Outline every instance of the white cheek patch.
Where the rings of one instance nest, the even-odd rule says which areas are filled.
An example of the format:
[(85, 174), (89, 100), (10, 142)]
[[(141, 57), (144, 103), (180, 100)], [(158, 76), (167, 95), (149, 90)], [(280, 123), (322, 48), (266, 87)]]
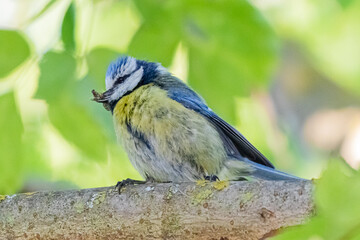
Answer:
[(109, 76), (108, 75), (105, 79), (106, 90), (108, 90), (112, 87), (114, 82), (112, 78)]
[[(133, 72), (124, 82), (120, 84), (115, 88), (114, 92), (110, 97), (110, 101), (114, 101), (119, 99), (120, 98), (125, 94), (128, 92), (133, 90), (138, 84), (142, 78), (143, 74), (143, 67), (140, 67), (137, 71)], [(136, 67), (136, 63), (135, 61), (135, 65)]]
[(111, 75), (106, 77), (105, 81), (106, 89), (107, 90), (113, 87), (115, 80), (126, 75), (128, 75), (132, 73), (137, 67), (137, 63), (135, 58), (131, 57), (127, 57), (126, 60), (126, 61), (121, 67), (116, 70), (116, 74), (113, 76)]

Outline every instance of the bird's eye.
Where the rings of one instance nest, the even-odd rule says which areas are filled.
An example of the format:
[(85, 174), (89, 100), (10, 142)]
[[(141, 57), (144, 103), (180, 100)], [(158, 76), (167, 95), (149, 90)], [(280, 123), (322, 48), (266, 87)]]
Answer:
[(115, 85), (123, 83), (130, 75), (131, 74), (128, 74), (117, 78), (115, 81), (113, 86), (115, 86)]

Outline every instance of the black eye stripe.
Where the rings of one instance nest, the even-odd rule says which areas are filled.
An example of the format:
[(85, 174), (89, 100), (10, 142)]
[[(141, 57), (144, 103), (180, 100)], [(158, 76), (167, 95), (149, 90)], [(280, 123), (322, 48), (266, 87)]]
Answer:
[(131, 74), (128, 74), (117, 78), (114, 83), (113, 86), (115, 86), (115, 85), (123, 83)]
[(141, 65), (137, 65), (136, 69), (129, 74), (127, 74), (123, 76), (117, 78), (114, 83), (113, 86), (115, 86), (115, 85), (123, 83), (127, 78), (138, 70), (140, 69)]

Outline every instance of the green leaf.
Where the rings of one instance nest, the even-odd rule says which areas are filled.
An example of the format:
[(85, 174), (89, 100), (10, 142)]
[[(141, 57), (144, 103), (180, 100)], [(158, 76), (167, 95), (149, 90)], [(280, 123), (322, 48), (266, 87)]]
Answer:
[(344, 8), (346, 8), (350, 6), (353, 2), (355, 0), (338, 0), (339, 4)]
[(55, 102), (51, 103), (49, 107), (49, 116), (52, 123), (68, 141), (72, 143), (91, 159), (102, 160), (107, 160), (107, 139), (99, 124), (84, 106), (78, 104), (68, 96), (64, 95)]
[(35, 97), (46, 100), (47, 102), (51, 102), (57, 100), (57, 98), (68, 91), (67, 88), (75, 81), (76, 63), (75, 59), (69, 54), (64, 52), (59, 53), (53, 52), (47, 52), (44, 56), (40, 63), (40, 73), (39, 84), (37, 92)]
[[(229, 69), (229, 65), (224, 64), (224, 68), (220, 68), (214, 60), (215, 54), (204, 51), (204, 52), (196, 48), (190, 48), (189, 55), (189, 80), (192, 87), (203, 96), (209, 106), (213, 109), (222, 117), (224, 117), (228, 120), (233, 120), (234, 106), (234, 92), (238, 94), (245, 93), (243, 87), (237, 88), (233, 85), (238, 81), (234, 81), (234, 73)], [(227, 61), (226, 57), (221, 59)]]
[[(248, 82), (256, 86), (266, 84), (275, 62), (277, 51), (277, 39), (269, 25), (257, 10), (245, 1), (213, 1), (207, 4), (206, 8), (203, 7), (203, 1), (189, 1), (187, 12), (187, 20), (185, 24), (186, 39), (189, 45), (207, 52), (214, 52), (216, 55), (225, 57), (231, 61), (233, 66), (236, 66), (235, 72), (240, 72), (247, 80), (238, 80)], [(217, 61), (217, 58), (212, 60), (220, 64), (224, 60)], [(223, 64), (218, 67), (220, 68), (226, 64)]]
[(97, 83), (98, 87), (103, 87), (105, 84), (105, 76), (109, 63), (117, 58), (116, 57), (120, 55), (121, 54), (113, 50), (105, 48), (94, 48), (86, 57), (86, 58), (88, 65), (89, 73), (88, 73), (91, 78), (95, 79), (96, 84)]
[[(46, 100), (49, 104), (49, 117), (51, 122), (59, 131), (66, 140), (73, 144), (85, 154), (92, 159), (102, 160), (107, 158), (106, 148), (107, 138), (100, 126), (96, 117), (89, 114), (89, 107), (78, 101), (77, 92), (77, 87), (78, 83), (75, 76), (76, 70), (76, 61), (71, 55), (66, 52), (57, 53), (55, 52), (50, 52), (45, 55), (40, 64), (40, 73), (39, 86), (36, 97)], [(90, 101), (91, 97), (91, 88), (81, 90), (89, 93), (86, 98), (87, 104), (94, 104)]]
[(157, 1), (137, 1), (137, 6), (145, 18), (145, 22), (138, 30), (132, 40), (128, 50), (130, 55), (142, 59), (159, 62), (164, 66), (169, 66), (173, 57), (175, 50), (181, 39), (182, 29), (181, 30), (182, 5), (181, 1)]
[(75, 22), (75, 7), (73, 2), (72, 2), (66, 12), (62, 23), (61, 35), (64, 46), (67, 51), (72, 52), (75, 50), (75, 38), (74, 34)]
[(328, 240), (343, 239), (360, 239), (360, 207), (359, 203), (360, 199), (360, 176), (359, 172), (350, 172), (348, 167), (344, 161), (332, 160), (320, 180), (317, 181), (315, 192), (316, 204), (316, 216), (311, 219), (307, 224), (289, 229), (275, 238), (276, 240), (289, 239), (299, 240), (306, 239), (324, 239)]
[(27, 131), (25, 131), (22, 137), (22, 149), (24, 165), (24, 171), (25, 181), (27, 181), (29, 177), (46, 177), (50, 180), (52, 172), (50, 166), (51, 162), (43, 151), (44, 149), (43, 140), (44, 140), (43, 136), (42, 127), (43, 126), (38, 123), (34, 124), (30, 124), (27, 128)]
[[(135, 0), (136, 5), (142, 16), (144, 18), (145, 22), (150, 21), (155, 21), (159, 24), (166, 25), (170, 22), (176, 19), (180, 19), (182, 15), (184, 10), (184, 6), (183, 1), (173, 1), (151, 0)], [(178, 31), (181, 29), (176, 29), (168, 28), (168, 30), (172, 30), (170, 32)]]
[(76, 9), (78, 18), (76, 20), (76, 38), (77, 48), (80, 48), (82, 52), (88, 52), (92, 49), (99, 46), (106, 47), (124, 52), (128, 47), (131, 39), (135, 33), (139, 26), (139, 17), (132, 1), (105, 1), (104, 0), (92, 2), (95, 4), (89, 4), (81, 5), (81, 7)]
[(5, 76), (26, 60), (30, 54), (30, 49), (28, 44), (24, 37), (19, 32), (15, 31), (4, 30), (0, 30), (0, 78)]
[(21, 140), (23, 132), (23, 127), (20, 116), (17, 109), (14, 97), (14, 93), (13, 92), (0, 96), (0, 110), (2, 117), (0, 117), (0, 154), (1, 158), (0, 163), (0, 194), (9, 194), (15, 192), (20, 186), (22, 181), (21, 174), (23, 170), (22, 149), (22, 142)]
[[(164, 66), (169, 66), (170, 64), (176, 48), (180, 40), (180, 36), (177, 32), (169, 31), (167, 26), (161, 25), (156, 25), (156, 23), (146, 23), (141, 26), (137, 33), (135, 35), (129, 47), (129, 54), (137, 58), (159, 62)], [(172, 24), (170, 22), (169, 26), (173, 28)]]
[(103, 89), (104, 81), (104, 76), (101, 80), (101, 87), (95, 82), (93, 78), (88, 75), (83, 79), (81, 81), (77, 81), (71, 93), (71, 99), (86, 109), (93, 120), (99, 124), (107, 137), (108, 141), (115, 143), (116, 141), (116, 137), (113, 124), (112, 114), (104, 109), (103, 105), (89, 99), (93, 98), (91, 91), (93, 89), (101, 91)]
[(235, 96), (241, 96), (250, 94), (253, 88), (265, 87), (268, 85), (277, 57), (277, 39), (268, 24), (258, 11), (245, 1), (212, 1), (207, 3), (205, 8), (203, 0), (199, 1), (188, 1), (186, 16), (186, 21), (184, 22), (185, 36), (186, 43), (190, 46), (189, 51), (189, 83), (204, 96), (212, 108), (227, 120), (234, 122), (234, 114), (233, 107), (229, 110), (229, 106), (233, 106)]

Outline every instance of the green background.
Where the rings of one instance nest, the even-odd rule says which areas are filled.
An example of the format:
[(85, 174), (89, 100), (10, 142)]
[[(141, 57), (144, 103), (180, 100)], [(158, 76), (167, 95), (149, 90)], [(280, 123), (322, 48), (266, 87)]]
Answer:
[(158, 0), (124, 1), (107, 0), (85, 1), (30, 0), (22, 2), (3, 1), (0, 7), (0, 194), (11, 194), (19, 192), (108, 186), (126, 178), (141, 178), (129, 162), (123, 149), (117, 144), (110, 114), (102, 106), (91, 101), (91, 90), (103, 91), (105, 74), (108, 64), (118, 56), (124, 54), (151, 61), (159, 62), (201, 94), (211, 108), (239, 130), (280, 169), (307, 179), (317, 178), (316, 197), (318, 215), (303, 226), (291, 229), (275, 238), (280, 239), (360, 239), (359, 178), (360, 114), (360, 1), (348, 0), (295, 0), (291, 1), (197, 0), (162, 1)]

